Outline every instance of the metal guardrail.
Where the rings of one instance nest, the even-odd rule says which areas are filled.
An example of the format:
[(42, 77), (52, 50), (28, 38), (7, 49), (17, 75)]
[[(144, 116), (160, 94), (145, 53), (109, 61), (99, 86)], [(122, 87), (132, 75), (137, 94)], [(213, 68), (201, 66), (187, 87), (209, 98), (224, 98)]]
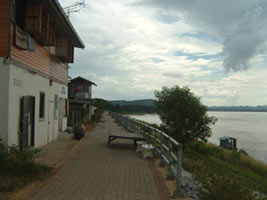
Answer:
[(153, 144), (155, 148), (154, 147), (154, 152), (160, 159), (160, 166), (164, 166), (168, 165), (169, 173), (168, 171), (167, 179), (176, 179), (176, 196), (181, 196), (182, 194), (181, 186), (182, 152), (183, 151), (182, 144), (179, 143), (174, 139), (163, 132), (157, 129), (140, 122), (132, 118), (118, 114), (113, 112), (109, 112), (111, 116), (115, 119), (127, 130), (132, 133), (138, 133), (143, 135), (146, 139), (147, 143)]

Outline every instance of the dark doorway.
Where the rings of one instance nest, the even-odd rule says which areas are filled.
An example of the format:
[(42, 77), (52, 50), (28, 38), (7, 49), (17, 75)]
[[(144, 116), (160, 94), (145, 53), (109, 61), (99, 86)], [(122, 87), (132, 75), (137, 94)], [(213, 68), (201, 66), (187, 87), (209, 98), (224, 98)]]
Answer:
[(34, 146), (35, 134), (35, 97), (27, 96), (25, 96), (21, 98), (20, 119), (20, 147), (23, 148), (30, 146)]

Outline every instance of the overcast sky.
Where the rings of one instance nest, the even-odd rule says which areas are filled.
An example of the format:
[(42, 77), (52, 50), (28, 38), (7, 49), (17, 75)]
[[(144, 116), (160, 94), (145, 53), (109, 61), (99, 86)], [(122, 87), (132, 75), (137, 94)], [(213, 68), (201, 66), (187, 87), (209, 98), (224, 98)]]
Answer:
[[(188, 86), (196, 95), (201, 96), (205, 105), (267, 105), (267, 62), (266, 58), (267, 30), (267, 4), (265, 0), (179, 0), (118, 0), (114, 1), (106, 0), (86, 0), (87, 6), (76, 13), (71, 14), (70, 19), (86, 46), (85, 50), (75, 49), (75, 63), (71, 66), (70, 77), (81, 76), (94, 82), (99, 86), (93, 88), (93, 96), (110, 100), (131, 100), (149, 98), (154, 98), (154, 91), (159, 90), (164, 86), (171, 87), (175, 85)], [(63, 7), (73, 4), (76, 0), (59, 0)]]

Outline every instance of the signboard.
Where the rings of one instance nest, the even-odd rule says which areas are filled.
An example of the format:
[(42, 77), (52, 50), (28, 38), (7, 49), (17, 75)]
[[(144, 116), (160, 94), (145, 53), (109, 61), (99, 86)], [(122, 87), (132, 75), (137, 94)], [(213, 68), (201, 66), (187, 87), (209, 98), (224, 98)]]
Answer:
[(60, 85), (59, 88), (60, 92), (59, 90), (59, 97), (64, 98), (66, 98), (67, 100), (68, 96), (68, 88), (66, 86)]

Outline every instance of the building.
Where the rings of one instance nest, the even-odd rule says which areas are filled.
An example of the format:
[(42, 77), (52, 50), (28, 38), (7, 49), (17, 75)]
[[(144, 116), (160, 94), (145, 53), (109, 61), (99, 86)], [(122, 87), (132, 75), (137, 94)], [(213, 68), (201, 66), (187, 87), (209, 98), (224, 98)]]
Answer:
[(74, 48), (84, 48), (84, 45), (57, 0), (1, 0), (0, 3), (0, 136), (5, 146), (16, 145), (23, 147), (32, 146), (39, 147), (57, 139), (58, 131), (66, 129), (67, 124), (68, 99), (68, 63), (74, 63)]
[(95, 83), (88, 80), (79, 76), (71, 80), (70, 80), (68, 88), (69, 90), (68, 94), (69, 96), (69, 113), (70, 111), (69, 125), (73, 126), (74, 125), (79, 122), (83, 120), (84, 117), (86, 117), (90, 120), (93, 113), (93, 109), (92, 90), (92, 85), (97, 86)]
[(79, 76), (75, 78), (70, 80), (69, 85), (69, 99), (89, 100), (93, 99), (92, 98), (92, 87), (93, 85), (97, 86), (95, 83), (88, 80)]
[(224, 137), (220, 137), (219, 139), (221, 148), (222, 147), (228, 149), (237, 149), (236, 143), (237, 139), (232, 137), (222, 136)]

